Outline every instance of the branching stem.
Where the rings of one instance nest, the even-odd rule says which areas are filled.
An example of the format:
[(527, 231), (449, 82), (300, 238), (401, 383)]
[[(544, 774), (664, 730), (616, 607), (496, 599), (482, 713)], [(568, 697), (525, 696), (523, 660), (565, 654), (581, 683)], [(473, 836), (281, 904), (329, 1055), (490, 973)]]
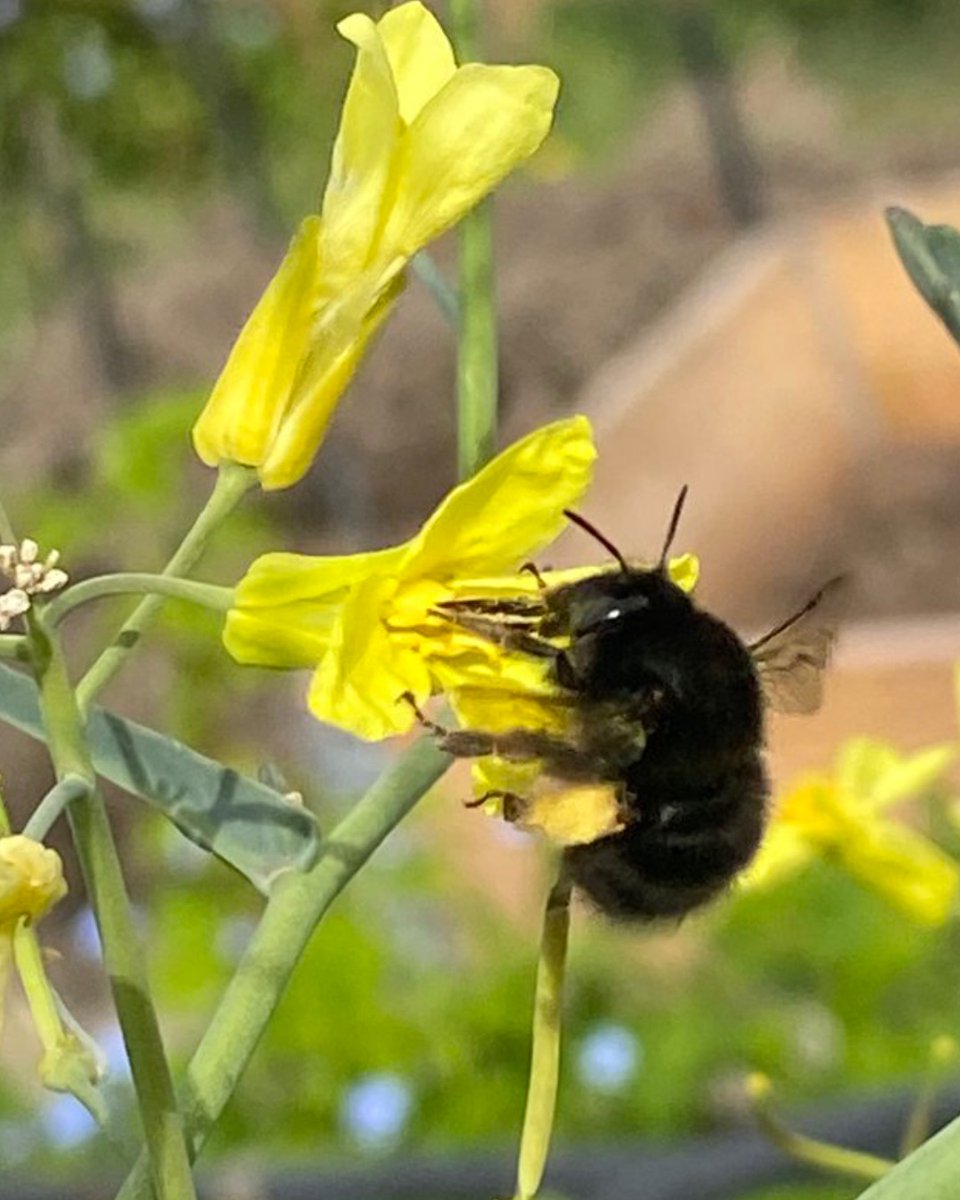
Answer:
[[(208, 501), (163, 572), (168, 577), (182, 576), (189, 572), (200, 558), (212, 535), (234, 509), (242, 497), (256, 482), (256, 473), (249, 468), (233, 463), (223, 463), (220, 468), (214, 489)], [(152, 594), (141, 601), (111, 643), (90, 668), (77, 687), (77, 700), (81, 713), (86, 713), (91, 703), (122, 667), (144, 632), (154, 620), (163, 602), (163, 596)]]

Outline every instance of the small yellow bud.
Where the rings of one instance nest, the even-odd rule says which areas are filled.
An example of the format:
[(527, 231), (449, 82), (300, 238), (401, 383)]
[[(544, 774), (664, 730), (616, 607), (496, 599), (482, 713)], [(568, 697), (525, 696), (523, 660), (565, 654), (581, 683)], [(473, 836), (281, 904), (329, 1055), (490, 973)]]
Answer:
[(773, 1093), (773, 1085), (771, 1079), (763, 1072), (753, 1072), (745, 1078), (745, 1089), (750, 1100), (757, 1104), (762, 1104), (769, 1100)]
[(67, 888), (63, 875), (61, 859), (55, 851), (23, 835), (12, 835), (0, 838), (0, 930), (12, 930), (21, 917), (33, 922), (43, 916), (51, 906), (65, 895)]
[(948, 1066), (954, 1063), (960, 1055), (960, 1045), (954, 1037), (944, 1034), (932, 1039), (930, 1050), (930, 1056), (932, 1064), (938, 1066)]

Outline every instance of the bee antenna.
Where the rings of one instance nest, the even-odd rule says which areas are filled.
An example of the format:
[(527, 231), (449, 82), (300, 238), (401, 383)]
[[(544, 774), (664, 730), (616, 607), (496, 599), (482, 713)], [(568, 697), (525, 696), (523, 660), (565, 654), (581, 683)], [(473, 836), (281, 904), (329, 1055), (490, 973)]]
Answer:
[(587, 520), (572, 510), (564, 509), (564, 515), (571, 521), (591, 536), (611, 554), (619, 564), (623, 572), (627, 573), (630, 569), (620, 550), (593, 525)]
[(818, 606), (827, 592), (843, 581), (844, 576), (837, 576), (819, 589), (815, 595), (793, 614), (757, 640), (748, 644), (748, 649), (753, 652), (765, 645), (794, 625), (810, 612)]
[(668, 554), (674, 539), (689, 489), (689, 485), (683, 485), (675, 503), (658, 565), (661, 570), (665, 567)]

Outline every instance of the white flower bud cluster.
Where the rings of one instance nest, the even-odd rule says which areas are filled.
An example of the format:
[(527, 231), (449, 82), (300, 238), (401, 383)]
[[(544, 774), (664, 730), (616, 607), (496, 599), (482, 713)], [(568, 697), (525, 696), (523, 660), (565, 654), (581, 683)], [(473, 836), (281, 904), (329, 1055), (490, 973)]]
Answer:
[(68, 581), (68, 574), (58, 567), (59, 551), (53, 550), (41, 561), (37, 543), (29, 538), (23, 540), (20, 545), (0, 545), (0, 576), (9, 580), (12, 586), (0, 596), (0, 631), (6, 630), (14, 619), (30, 609), (32, 595), (51, 593), (63, 587)]

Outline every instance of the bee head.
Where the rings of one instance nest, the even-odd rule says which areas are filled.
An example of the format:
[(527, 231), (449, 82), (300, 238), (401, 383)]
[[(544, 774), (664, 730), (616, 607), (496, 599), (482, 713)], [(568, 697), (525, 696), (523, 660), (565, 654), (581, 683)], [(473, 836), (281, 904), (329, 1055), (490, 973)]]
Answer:
[(688, 597), (669, 577), (665, 571), (658, 567), (651, 569), (629, 568), (623, 571), (603, 572), (580, 582), (572, 592), (565, 607), (564, 620), (565, 630), (573, 641), (592, 636), (602, 637), (628, 630), (640, 633), (680, 610), (691, 606)]
[(631, 567), (617, 546), (585, 518), (570, 510), (564, 509), (564, 515), (592, 537), (611, 554), (620, 567), (619, 575), (620, 579), (631, 579), (635, 582), (637, 578), (648, 576), (657, 576), (669, 583), (667, 564), (667, 558), (674, 539), (688, 492), (688, 486), (684, 484), (675, 503), (660, 556), (656, 567), (652, 569), (640, 569)]

